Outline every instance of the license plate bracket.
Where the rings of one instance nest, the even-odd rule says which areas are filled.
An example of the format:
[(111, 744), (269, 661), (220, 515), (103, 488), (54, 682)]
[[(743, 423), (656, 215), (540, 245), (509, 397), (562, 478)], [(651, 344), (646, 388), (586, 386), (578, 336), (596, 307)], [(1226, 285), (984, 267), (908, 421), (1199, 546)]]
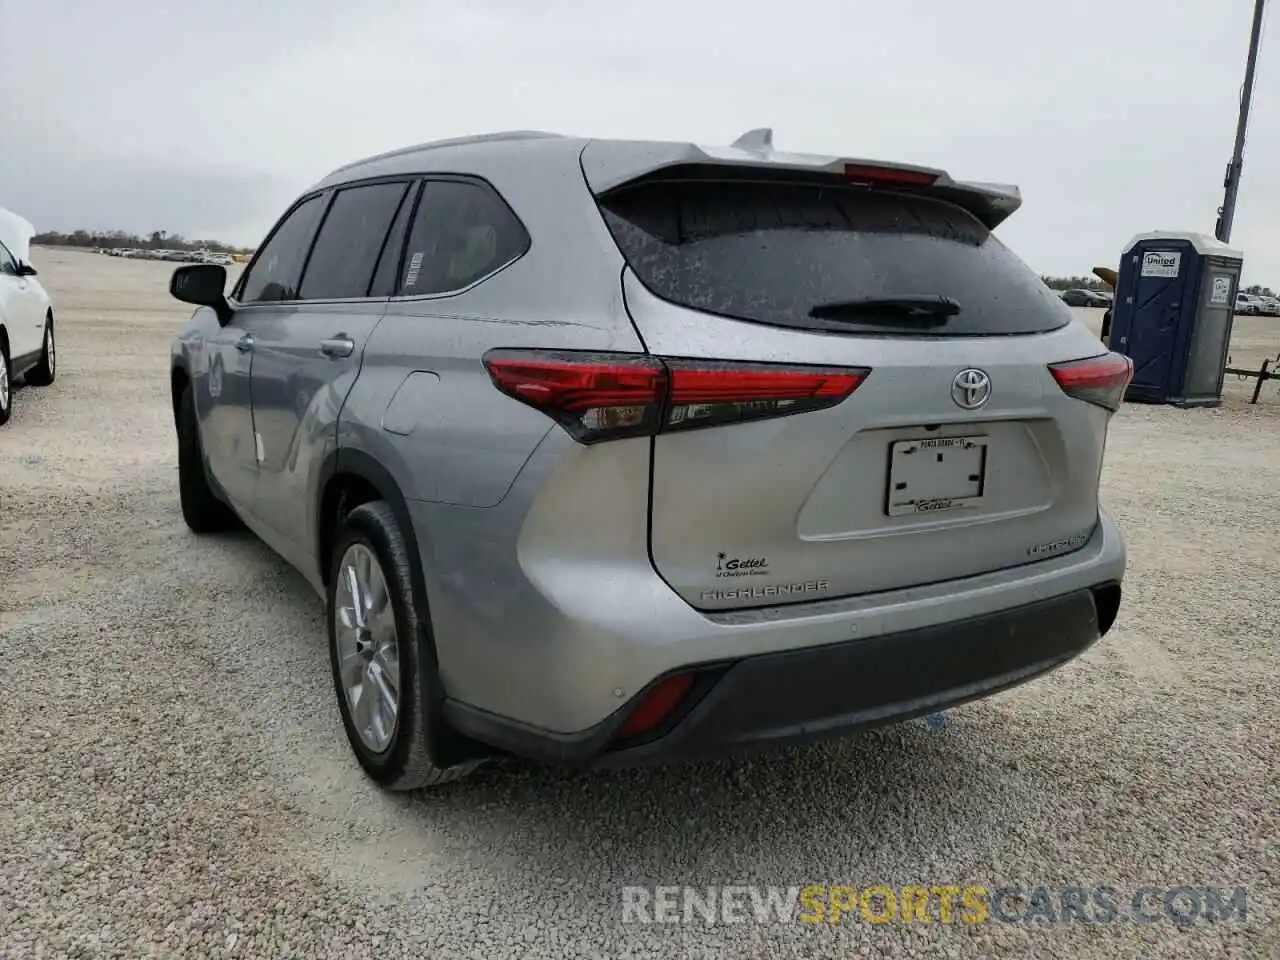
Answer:
[(988, 451), (988, 436), (973, 436), (898, 440), (891, 443), (886, 509), (888, 516), (940, 513), (979, 506), (984, 497)]

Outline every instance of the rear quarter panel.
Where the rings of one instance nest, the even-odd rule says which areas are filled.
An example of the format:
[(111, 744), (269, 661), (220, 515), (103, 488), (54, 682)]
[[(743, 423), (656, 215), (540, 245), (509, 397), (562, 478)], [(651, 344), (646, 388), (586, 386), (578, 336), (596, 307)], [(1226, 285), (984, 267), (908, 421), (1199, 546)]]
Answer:
[(530, 247), (523, 256), (468, 290), (449, 295), (393, 298), (366, 348), (361, 375), (347, 400), (339, 425), (338, 446), (356, 446), (385, 465), (408, 499), (486, 508), (499, 504), (534, 449), (555, 425), (548, 417), (494, 389), (481, 359), (494, 348), (535, 348), (640, 352), (645, 348), (629, 319), (621, 293), (622, 260), (585, 186), (575, 152), (561, 152), (537, 164), (515, 152), (488, 156), (464, 165), (442, 161), (440, 167), (416, 172), (472, 175), (486, 180), (512, 208), (530, 234)]

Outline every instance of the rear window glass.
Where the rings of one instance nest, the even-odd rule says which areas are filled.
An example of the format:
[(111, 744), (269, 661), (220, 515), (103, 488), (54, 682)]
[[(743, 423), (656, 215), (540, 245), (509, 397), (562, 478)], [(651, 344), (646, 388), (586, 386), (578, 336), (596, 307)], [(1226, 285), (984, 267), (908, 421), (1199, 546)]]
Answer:
[[(676, 304), (737, 319), (798, 328), (882, 335), (1005, 335), (1044, 332), (1070, 323), (1068, 311), (1029, 268), (973, 217), (957, 207), (926, 198), (838, 186), (807, 184), (672, 181), (637, 185), (607, 196), (600, 202), (606, 222), (629, 266), (653, 293)], [(951, 297), (961, 309), (943, 325), (922, 330), (864, 315), (855, 322), (811, 318), (809, 310), (820, 304), (921, 295)]]
[(426, 181), (408, 239), (399, 292), (402, 296), (452, 293), (463, 289), (485, 278), (521, 255), (528, 249), (530, 241), (525, 229), (505, 202), (489, 187), (469, 181)]

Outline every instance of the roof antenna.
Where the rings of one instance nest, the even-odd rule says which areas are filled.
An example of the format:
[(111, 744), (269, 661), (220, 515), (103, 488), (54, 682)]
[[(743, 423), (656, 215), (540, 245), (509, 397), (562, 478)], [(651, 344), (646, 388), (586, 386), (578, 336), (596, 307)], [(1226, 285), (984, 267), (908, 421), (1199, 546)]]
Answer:
[(773, 148), (773, 133), (772, 128), (756, 128), (745, 133), (732, 143), (732, 148), (762, 152), (771, 152)]

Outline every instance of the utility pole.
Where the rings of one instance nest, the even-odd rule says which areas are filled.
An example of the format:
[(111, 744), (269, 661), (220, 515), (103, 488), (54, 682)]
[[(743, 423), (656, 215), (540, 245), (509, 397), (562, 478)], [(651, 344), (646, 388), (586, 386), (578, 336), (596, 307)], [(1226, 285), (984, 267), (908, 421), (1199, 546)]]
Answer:
[(1241, 97), (1238, 123), (1232, 159), (1228, 166), (1224, 183), (1225, 191), (1223, 206), (1218, 209), (1219, 216), (1215, 232), (1217, 239), (1224, 243), (1229, 242), (1233, 221), (1243, 162), (1243, 152), (1254, 81), (1257, 54), (1264, 10), (1265, 0), (1256, 0), (1243, 89)]

